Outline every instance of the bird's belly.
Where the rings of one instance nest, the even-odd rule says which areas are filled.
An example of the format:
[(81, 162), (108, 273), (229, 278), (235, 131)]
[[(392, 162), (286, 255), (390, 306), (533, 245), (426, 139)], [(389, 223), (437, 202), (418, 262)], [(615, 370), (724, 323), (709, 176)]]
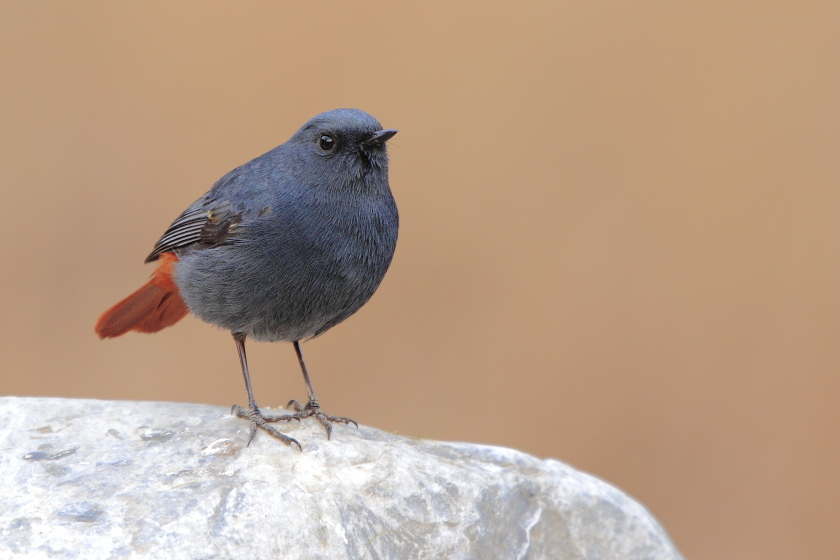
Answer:
[(260, 255), (250, 256), (234, 247), (218, 247), (188, 253), (182, 257), (175, 270), (174, 277), (188, 309), (202, 320), (233, 332), (241, 332), (253, 339), (263, 341), (292, 341), (306, 339), (318, 335), (355, 313), (372, 295), (385, 272), (323, 259), (306, 262), (294, 259), (267, 259)]

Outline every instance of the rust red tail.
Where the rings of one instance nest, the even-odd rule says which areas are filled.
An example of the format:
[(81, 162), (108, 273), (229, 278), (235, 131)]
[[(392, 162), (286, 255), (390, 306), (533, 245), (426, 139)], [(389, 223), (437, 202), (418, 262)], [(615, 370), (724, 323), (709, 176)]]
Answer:
[(113, 306), (100, 316), (95, 326), (95, 331), (102, 339), (120, 336), (131, 330), (147, 333), (156, 332), (177, 322), (187, 314), (187, 308), (172, 277), (173, 268), (178, 259), (174, 253), (168, 252), (160, 255), (158, 267), (148, 282), (135, 292)]

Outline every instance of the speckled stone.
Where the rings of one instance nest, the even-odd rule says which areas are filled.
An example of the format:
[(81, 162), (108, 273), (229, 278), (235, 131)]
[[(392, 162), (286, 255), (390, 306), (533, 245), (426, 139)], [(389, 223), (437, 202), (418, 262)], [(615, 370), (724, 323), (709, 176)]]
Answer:
[(283, 425), (284, 431), (301, 442), (304, 452), (288, 447), (261, 432), (247, 448), (248, 423), (230, 416), (226, 408), (197, 404), (4, 397), (0, 401), (0, 559), (20, 554), (27, 558), (80, 559), (373, 559), (681, 559), (664, 530), (643, 506), (609, 484), (555, 460), (541, 460), (508, 448), (412, 439), (367, 427), (335, 426), (331, 442), (313, 419)]

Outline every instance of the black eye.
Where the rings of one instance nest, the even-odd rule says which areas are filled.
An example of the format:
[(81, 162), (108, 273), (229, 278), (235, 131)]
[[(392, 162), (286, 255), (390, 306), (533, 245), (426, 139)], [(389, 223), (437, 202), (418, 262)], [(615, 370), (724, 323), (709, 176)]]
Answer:
[(330, 151), (334, 149), (336, 145), (336, 143), (332, 136), (326, 135), (322, 135), (319, 140), (319, 146), (322, 150), (326, 151)]

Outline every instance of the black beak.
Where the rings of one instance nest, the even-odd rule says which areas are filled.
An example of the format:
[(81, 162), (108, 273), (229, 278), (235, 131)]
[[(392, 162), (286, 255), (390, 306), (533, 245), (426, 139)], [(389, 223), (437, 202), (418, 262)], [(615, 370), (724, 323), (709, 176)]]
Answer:
[(394, 129), (385, 129), (373, 133), (369, 138), (359, 143), (360, 147), (380, 146), (394, 136), (398, 131)]

